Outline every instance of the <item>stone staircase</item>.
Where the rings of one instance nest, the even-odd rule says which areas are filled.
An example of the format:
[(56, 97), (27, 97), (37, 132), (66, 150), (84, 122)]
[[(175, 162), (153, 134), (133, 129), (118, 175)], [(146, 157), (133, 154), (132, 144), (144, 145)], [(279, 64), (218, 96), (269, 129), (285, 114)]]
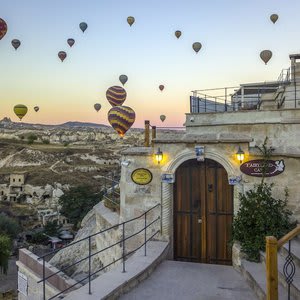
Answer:
[[(266, 300), (266, 272), (265, 257), (265, 253), (261, 253), (261, 263), (250, 262), (242, 259), (241, 263), (240, 270), (242, 274), (248, 283), (257, 295), (258, 299), (262, 300)], [(291, 250), (293, 261), (295, 264), (295, 274), (290, 289), (291, 300), (300, 300), (300, 237), (295, 237), (291, 242)], [(288, 294), (287, 285), (283, 271), (283, 267), (288, 253), (288, 242), (278, 252), (278, 280), (279, 284), (278, 288), (279, 300), (283, 300), (288, 299)]]

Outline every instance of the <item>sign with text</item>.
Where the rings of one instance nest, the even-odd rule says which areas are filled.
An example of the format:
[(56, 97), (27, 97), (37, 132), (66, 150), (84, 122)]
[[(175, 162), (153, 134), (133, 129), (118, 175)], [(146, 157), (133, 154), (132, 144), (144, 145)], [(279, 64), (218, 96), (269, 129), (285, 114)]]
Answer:
[(131, 177), (133, 182), (139, 185), (145, 185), (149, 184), (152, 180), (152, 174), (149, 169), (139, 168), (132, 172)]
[(163, 175), (162, 173), (161, 180), (164, 183), (174, 183), (175, 181), (175, 175), (172, 173), (164, 173)]
[(27, 276), (22, 273), (18, 271), (18, 291), (24, 295), (27, 296), (27, 292), (28, 284)]
[[(263, 176), (263, 165), (265, 161), (261, 159), (262, 160), (254, 160), (248, 161), (244, 163), (240, 166), (240, 170), (245, 174), (250, 176), (261, 177)], [(266, 166), (265, 177), (270, 177), (275, 176), (280, 174), (284, 171), (285, 167), (284, 160), (275, 160), (277, 161), (271, 160), (267, 160), (266, 162)]]
[(235, 185), (239, 183), (242, 179), (242, 175), (238, 176), (233, 176), (229, 177), (228, 181), (229, 185)]
[(197, 161), (204, 161), (204, 146), (196, 145), (195, 148), (195, 152)]

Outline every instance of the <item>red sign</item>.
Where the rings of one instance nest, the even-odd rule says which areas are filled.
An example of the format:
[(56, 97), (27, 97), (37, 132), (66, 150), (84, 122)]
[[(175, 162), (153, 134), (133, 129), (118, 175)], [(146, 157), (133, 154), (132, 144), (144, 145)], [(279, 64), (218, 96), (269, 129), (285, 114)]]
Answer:
[[(240, 170), (245, 174), (250, 176), (261, 177), (263, 176), (262, 171), (263, 173), (263, 168), (264, 160), (252, 160), (244, 163), (240, 166)], [(265, 173), (265, 177), (270, 177), (275, 176), (280, 174), (284, 171), (285, 167), (284, 162), (283, 160), (276, 160), (278, 161), (271, 160), (267, 160), (267, 167)]]

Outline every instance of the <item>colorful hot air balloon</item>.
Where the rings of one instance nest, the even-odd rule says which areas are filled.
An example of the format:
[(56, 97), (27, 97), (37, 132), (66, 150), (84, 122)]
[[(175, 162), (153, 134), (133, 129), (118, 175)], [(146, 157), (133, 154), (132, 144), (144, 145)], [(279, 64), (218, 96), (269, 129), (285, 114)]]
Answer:
[(133, 16), (129, 16), (127, 19), (127, 20), (128, 23), (131, 27), (135, 21), (135, 18)]
[(122, 138), (127, 131), (130, 127), (131, 127), (135, 120), (135, 113), (133, 109), (129, 107), (125, 106), (116, 106), (112, 108), (111, 108), (108, 113), (108, 120), (111, 125), (119, 135)]
[(123, 85), (124, 86), (128, 79), (129, 78), (125, 75), (120, 75), (119, 78), (120, 81)]
[(73, 38), (69, 38), (67, 41), (68, 45), (71, 47), (74, 45), (75, 41)]
[(109, 102), (112, 106), (121, 106), (124, 102), (126, 100), (127, 94), (124, 88), (123, 88), (119, 86), (111, 86), (106, 92), (106, 97)]
[(177, 38), (178, 39), (179, 39), (182, 33), (180, 32), (182, 31), (177, 30), (176, 32), (175, 30), (175, 35)]
[(269, 50), (263, 50), (262, 52), (261, 50), (260, 57), (265, 63), (266, 64), (267, 64), (269, 60), (270, 60), (272, 56), (272, 52)]
[(202, 47), (201, 43), (200, 42), (196, 42), (194, 43), (193, 43), (192, 47), (195, 52), (198, 53), (199, 51)]
[(7, 32), (7, 26), (6, 22), (2, 19), (0, 17), (0, 40), (4, 37)]
[(38, 112), (39, 111), (39, 107), (37, 106), (34, 107), (35, 112)]
[(84, 33), (88, 26), (87, 23), (83, 22), (82, 21), (79, 25), (79, 26), (83, 33)]
[(162, 92), (164, 89), (164, 85), (159, 85), (159, 88)]
[(11, 42), (11, 43), (15, 50), (17, 50), (21, 44), (20, 40), (16, 39), (13, 39)]
[(19, 104), (15, 106), (14, 107), (14, 113), (18, 116), (21, 121), (22, 119), (26, 114), (28, 110), (28, 109), (25, 105)]
[(278, 19), (278, 15), (277, 14), (273, 14), (270, 16), (270, 20), (275, 24)]
[(160, 119), (163, 123), (165, 121), (166, 117), (165, 115), (160, 115)]
[(67, 56), (66, 52), (62, 51), (61, 50), (58, 54), (58, 57), (61, 59), (62, 63)]
[(95, 104), (94, 105), (94, 109), (98, 112), (101, 108), (101, 104), (97, 103)]

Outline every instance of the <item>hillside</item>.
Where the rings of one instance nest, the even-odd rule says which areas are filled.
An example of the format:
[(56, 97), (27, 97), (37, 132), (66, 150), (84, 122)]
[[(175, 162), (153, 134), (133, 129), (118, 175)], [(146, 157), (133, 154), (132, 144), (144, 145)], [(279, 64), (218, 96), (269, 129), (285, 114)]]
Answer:
[[(116, 133), (110, 128), (78, 128), (64, 129), (60, 127), (56, 129), (41, 129), (37, 128), (33, 129), (23, 128), (22, 129), (14, 128), (0, 128), (0, 184), (8, 183), (8, 174), (15, 172), (26, 172), (27, 176), (26, 183), (36, 186), (42, 186), (56, 183), (76, 185), (87, 183), (96, 184), (101, 184), (100, 177), (109, 174), (113, 171), (119, 173), (120, 164), (119, 161), (121, 151), (129, 147), (142, 145), (143, 137), (141, 131), (135, 131), (128, 132), (124, 139), (120, 139)], [(29, 145), (31, 137), (35, 137), (33, 143)]]

